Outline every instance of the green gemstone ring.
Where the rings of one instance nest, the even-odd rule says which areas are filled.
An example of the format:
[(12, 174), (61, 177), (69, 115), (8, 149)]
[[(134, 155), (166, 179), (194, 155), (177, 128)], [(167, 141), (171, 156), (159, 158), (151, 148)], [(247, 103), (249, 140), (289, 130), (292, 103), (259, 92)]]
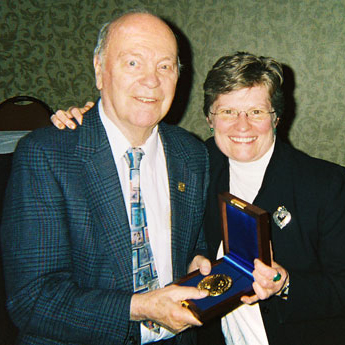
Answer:
[(276, 282), (280, 280), (281, 279), (281, 275), (278, 271), (277, 274), (273, 277), (273, 281)]

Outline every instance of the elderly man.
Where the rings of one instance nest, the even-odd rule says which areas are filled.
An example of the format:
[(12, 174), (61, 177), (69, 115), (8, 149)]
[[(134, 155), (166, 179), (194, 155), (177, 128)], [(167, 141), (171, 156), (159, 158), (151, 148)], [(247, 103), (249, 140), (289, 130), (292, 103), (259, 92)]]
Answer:
[(49, 128), (33, 132), (18, 143), (6, 197), (1, 234), (9, 312), (20, 331), (18, 344), (142, 344), (154, 342), (165, 344), (194, 344), (193, 330), (182, 331), (194, 325), (202, 325), (188, 310), (181, 306), (181, 300), (203, 298), (207, 293), (191, 287), (180, 287), (169, 283), (197, 267), (205, 274), (209, 273), (211, 263), (201, 255), (206, 251), (201, 227), (208, 183), (208, 159), (204, 146), (182, 129), (160, 123), (168, 111), (174, 96), (178, 75), (177, 43), (173, 33), (163, 21), (149, 13), (129, 13), (104, 26), (100, 33), (94, 57), (96, 84), (101, 94), (99, 102), (85, 114), (83, 125), (74, 131)]

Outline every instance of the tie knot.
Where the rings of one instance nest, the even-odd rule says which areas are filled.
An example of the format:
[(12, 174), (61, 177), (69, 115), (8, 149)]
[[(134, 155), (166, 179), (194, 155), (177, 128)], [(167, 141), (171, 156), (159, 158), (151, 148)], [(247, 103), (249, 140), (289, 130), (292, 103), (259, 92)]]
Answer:
[(130, 169), (140, 169), (140, 163), (143, 155), (145, 154), (141, 148), (129, 148), (124, 155), (126, 161)]

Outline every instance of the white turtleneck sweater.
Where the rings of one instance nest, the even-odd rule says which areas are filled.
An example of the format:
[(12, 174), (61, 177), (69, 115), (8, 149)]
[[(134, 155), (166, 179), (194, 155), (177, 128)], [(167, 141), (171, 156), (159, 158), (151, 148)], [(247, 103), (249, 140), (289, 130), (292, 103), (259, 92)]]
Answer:
[[(222, 320), (222, 328), (226, 341), (226, 345), (268, 345), (268, 342), (261, 315), (258, 302), (252, 305), (244, 304), (228, 314)], [(274, 150), (274, 142), (270, 149), (259, 160), (251, 162), (239, 162), (229, 158), (230, 192), (234, 195), (252, 204), (261, 186), (265, 172)], [(218, 252), (218, 258), (224, 257), (222, 242)]]

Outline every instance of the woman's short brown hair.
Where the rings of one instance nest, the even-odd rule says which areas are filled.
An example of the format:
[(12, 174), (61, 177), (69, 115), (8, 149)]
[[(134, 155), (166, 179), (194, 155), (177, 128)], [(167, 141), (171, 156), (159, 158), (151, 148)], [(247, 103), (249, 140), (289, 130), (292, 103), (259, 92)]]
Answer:
[(243, 52), (239, 52), (230, 56), (223, 56), (216, 62), (208, 73), (204, 85), (204, 114), (208, 116), (212, 105), (221, 94), (226, 94), (244, 88), (260, 85), (265, 85), (268, 90), (272, 107), (274, 108), (277, 117), (282, 116), (284, 105), (284, 99), (282, 90), (283, 74), (282, 65), (275, 60), (269, 57), (259, 57), (249, 53)]

